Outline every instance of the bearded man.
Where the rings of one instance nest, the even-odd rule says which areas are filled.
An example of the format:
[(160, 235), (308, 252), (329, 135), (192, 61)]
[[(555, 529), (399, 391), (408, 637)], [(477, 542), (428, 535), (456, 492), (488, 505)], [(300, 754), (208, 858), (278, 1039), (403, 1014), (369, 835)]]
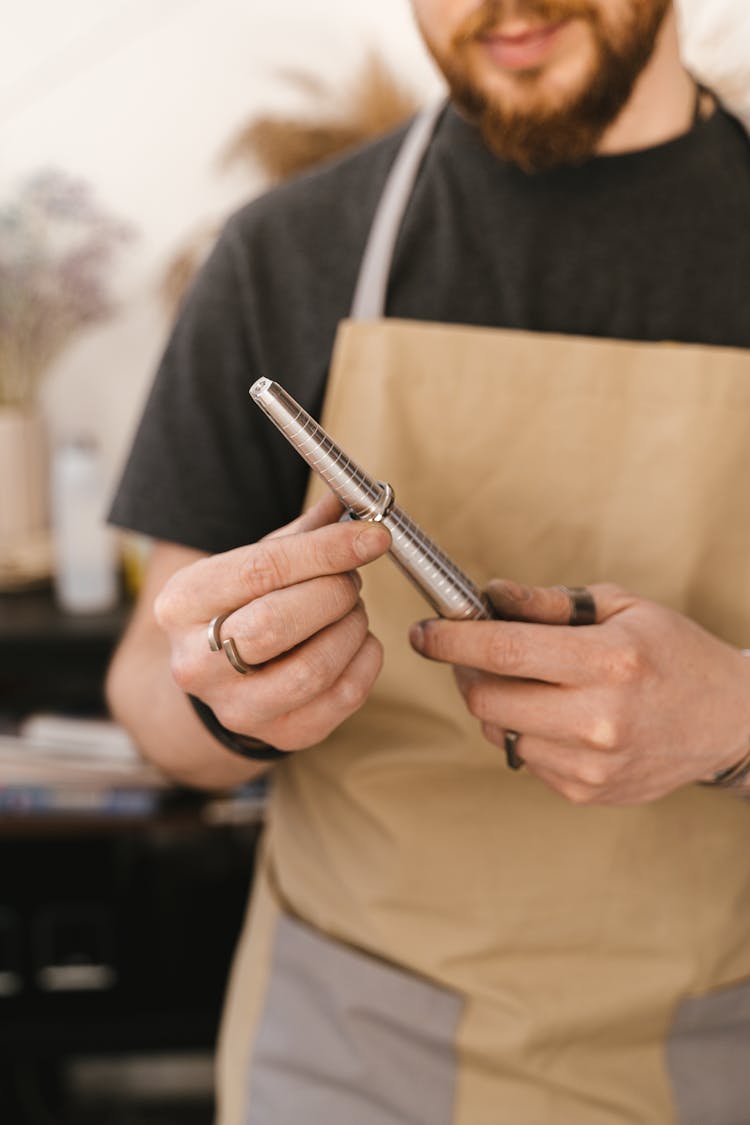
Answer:
[[(616, 1125), (747, 1122), (750, 1093), (750, 808), (737, 797), (750, 792), (750, 618), (747, 413), (750, 402), (750, 146), (740, 126), (681, 66), (674, 11), (667, 0), (412, 0), (421, 33), (450, 86), (450, 99), (400, 132), (257, 200), (232, 218), (187, 302), (165, 356), (113, 509), (113, 520), (157, 539), (143, 595), (109, 676), (112, 707), (154, 761), (187, 784), (227, 788), (273, 768), (272, 796), (253, 900), (234, 966), (220, 1050), (221, 1125)], [(378, 522), (338, 522), (339, 506), (308, 487), (305, 465), (247, 399), (248, 385), (263, 375), (280, 381), (365, 467), (392, 483), (400, 503), (493, 598), (497, 621), (424, 621), (424, 602), (386, 558), (390, 535)]]

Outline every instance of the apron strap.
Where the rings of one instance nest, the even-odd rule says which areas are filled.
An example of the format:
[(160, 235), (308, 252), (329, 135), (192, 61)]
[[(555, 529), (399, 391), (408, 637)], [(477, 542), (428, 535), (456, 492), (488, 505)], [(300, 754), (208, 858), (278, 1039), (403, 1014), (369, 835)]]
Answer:
[(386, 292), (395, 245), (403, 217), (414, 187), (422, 160), (431, 140), (437, 121), (446, 103), (442, 100), (419, 113), (411, 125), (397, 154), (379, 201), (366, 244), (355, 289), (350, 316), (354, 320), (375, 320), (384, 316)]

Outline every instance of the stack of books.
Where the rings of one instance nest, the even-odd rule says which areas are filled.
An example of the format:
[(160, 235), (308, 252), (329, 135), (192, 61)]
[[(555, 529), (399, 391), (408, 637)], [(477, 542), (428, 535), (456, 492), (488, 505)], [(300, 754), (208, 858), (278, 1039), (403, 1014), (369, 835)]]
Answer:
[(126, 816), (149, 816), (158, 808), (173, 783), (143, 759), (127, 733), (114, 722), (104, 719), (81, 718), (40, 712), (25, 719), (11, 732), (0, 734), (0, 815), (27, 815), (36, 813), (119, 814)]

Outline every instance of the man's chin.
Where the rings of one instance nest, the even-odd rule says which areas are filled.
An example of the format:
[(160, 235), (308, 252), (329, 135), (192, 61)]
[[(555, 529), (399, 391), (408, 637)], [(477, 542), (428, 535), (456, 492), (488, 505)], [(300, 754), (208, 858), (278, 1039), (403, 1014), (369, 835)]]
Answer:
[(516, 72), (511, 78), (500, 75), (482, 83), (474, 82), (472, 87), (477, 91), (476, 104), (484, 104), (497, 115), (504, 117), (528, 116), (534, 119), (543, 119), (564, 116), (567, 110), (579, 101), (585, 90), (583, 82), (575, 88), (568, 88), (564, 86), (546, 71), (530, 70)]
[(531, 126), (522, 118), (516, 123), (499, 123), (486, 119), (478, 124), (487, 148), (499, 158), (516, 166), (527, 175), (541, 175), (562, 168), (578, 167), (585, 164), (596, 155), (603, 132), (601, 128), (582, 130), (567, 124), (550, 124), (542, 120), (535, 121)]
[(469, 25), (458, 30), (448, 51), (439, 52), (426, 36), (427, 45), (447, 79), (457, 106), (478, 125), (487, 144), (498, 155), (521, 166), (525, 171), (541, 171), (564, 164), (581, 164), (595, 153), (607, 128), (616, 120), (631, 95), (635, 82), (651, 58), (670, 0), (656, 0), (631, 21), (616, 29), (594, 19), (571, 19), (563, 28), (543, 67), (527, 69), (500, 65), (498, 51), (488, 52), (483, 38), (492, 34), (491, 18), (496, 9), (486, 0)]
[(465, 69), (465, 81), (459, 79), (457, 84), (472, 88), (476, 94), (476, 101), (484, 104), (501, 116), (531, 115), (535, 118), (542, 118), (563, 116), (584, 97), (595, 70), (595, 60), (592, 56), (583, 59), (579, 56), (574, 65), (567, 59), (542, 66), (510, 71), (488, 65), (481, 59), (473, 59)]
[(601, 122), (588, 122), (577, 112), (582, 93), (565, 91), (546, 81), (547, 76), (529, 73), (525, 82), (514, 75), (512, 86), (505, 81), (451, 83), (454, 102), (462, 114), (478, 128), (487, 147), (499, 158), (518, 165), (526, 173), (544, 172), (558, 166), (581, 164), (594, 155), (605, 127)]

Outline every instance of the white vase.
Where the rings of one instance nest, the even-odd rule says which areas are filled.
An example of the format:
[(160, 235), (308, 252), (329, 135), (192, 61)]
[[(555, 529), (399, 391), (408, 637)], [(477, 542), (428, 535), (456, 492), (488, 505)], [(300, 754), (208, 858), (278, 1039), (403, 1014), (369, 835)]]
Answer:
[(27, 544), (43, 538), (48, 522), (48, 473), (45, 429), (39, 412), (33, 407), (28, 408), (0, 406), (0, 555), (8, 555)]

